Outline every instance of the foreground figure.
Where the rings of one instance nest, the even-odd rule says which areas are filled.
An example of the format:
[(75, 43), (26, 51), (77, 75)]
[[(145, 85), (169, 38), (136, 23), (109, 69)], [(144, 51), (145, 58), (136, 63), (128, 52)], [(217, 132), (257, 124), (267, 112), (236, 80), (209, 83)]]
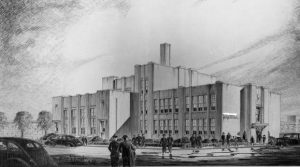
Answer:
[(118, 166), (119, 156), (119, 152), (118, 147), (119, 149), (119, 143), (117, 141), (117, 136), (115, 135), (114, 134), (112, 142), (110, 143), (108, 148), (111, 153), (110, 155), (111, 159), (111, 165), (112, 167), (116, 167)]
[(123, 166), (135, 166), (135, 156), (136, 156), (135, 152), (135, 148), (128, 140), (128, 136), (126, 135), (124, 135), (123, 138), (124, 141), (120, 144), (119, 149), (120, 153), (122, 153), (122, 156)]

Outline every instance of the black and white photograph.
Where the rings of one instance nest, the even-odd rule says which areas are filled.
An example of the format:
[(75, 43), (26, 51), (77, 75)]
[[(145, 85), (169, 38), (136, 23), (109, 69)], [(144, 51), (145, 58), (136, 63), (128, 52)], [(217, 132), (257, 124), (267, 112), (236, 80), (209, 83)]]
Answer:
[(295, 0), (0, 0), (0, 167), (43, 167), (150, 166), (300, 166), (300, 0)]

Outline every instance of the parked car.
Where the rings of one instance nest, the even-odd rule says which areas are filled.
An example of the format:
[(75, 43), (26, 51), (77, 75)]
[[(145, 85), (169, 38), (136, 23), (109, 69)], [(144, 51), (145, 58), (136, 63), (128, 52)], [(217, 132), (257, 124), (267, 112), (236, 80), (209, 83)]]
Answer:
[(58, 135), (58, 136), (51, 138), (44, 143), (47, 145), (53, 146), (58, 145), (63, 145), (71, 147), (80, 146), (84, 145), (83, 144), (82, 141), (81, 141), (75, 137), (70, 135)]
[(0, 166), (3, 167), (57, 167), (57, 165), (49, 155), (47, 152), (40, 143), (37, 142), (29, 139), (10, 137), (1, 137), (0, 140)]
[(277, 138), (276, 139), (276, 145), (281, 145), (279, 146), (284, 145), (282, 146), (291, 145), (295, 145), (300, 144), (300, 133), (286, 133), (281, 136), (283, 137)]
[(40, 138), (43, 140), (47, 140), (51, 138), (53, 138), (59, 135), (55, 133), (51, 133), (47, 134)]

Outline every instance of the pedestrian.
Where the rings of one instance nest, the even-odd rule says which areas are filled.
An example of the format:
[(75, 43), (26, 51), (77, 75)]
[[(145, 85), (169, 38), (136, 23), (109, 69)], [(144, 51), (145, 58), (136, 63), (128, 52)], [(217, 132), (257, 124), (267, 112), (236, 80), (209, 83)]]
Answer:
[(246, 141), (247, 141), (246, 131), (244, 131), (243, 134), (243, 140)]
[(202, 138), (200, 134), (199, 133), (196, 139), (196, 141), (198, 148), (202, 148)]
[(166, 148), (168, 144), (167, 140), (165, 136), (167, 135), (163, 134), (163, 138), (161, 138), (160, 143), (160, 144), (162, 147), (162, 155), (164, 158), (164, 153), (166, 153)]
[(263, 135), (263, 144), (265, 144), (266, 139), (266, 135)]
[(137, 137), (136, 139), (135, 135), (133, 135), (132, 142), (133, 145), (136, 146), (137, 146)]
[(225, 140), (225, 133), (223, 132), (221, 136), (222, 146), (223, 147), (222, 150), (224, 150)]
[(190, 138), (191, 146), (193, 149), (193, 154), (195, 152), (196, 144), (196, 138), (194, 133)]
[(228, 133), (226, 137), (227, 145), (227, 147), (230, 147), (230, 142), (231, 136), (229, 132)]
[(137, 145), (140, 146), (141, 146), (141, 140), (142, 140), (140, 135), (139, 133), (136, 139), (137, 139)]
[(236, 149), (237, 152), (238, 148), (238, 137), (234, 136), (233, 138), (234, 142), (234, 145)]
[(250, 141), (252, 147), (254, 144), (254, 137), (252, 135)]
[(119, 143), (117, 141), (117, 137), (118, 136), (114, 135), (111, 142), (110, 143), (108, 148), (110, 152), (111, 161), (111, 165), (112, 167), (116, 167), (118, 166), (119, 156), (119, 152), (118, 147), (119, 149)]
[(144, 134), (142, 134), (141, 139), (141, 146), (144, 147), (145, 145), (145, 138)]
[(172, 151), (173, 139), (171, 133), (170, 133), (168, 138), (167, 139), (167, 144), (170, 157), (171, 159), (172, 155)]
[(128, 137), (129, 136), (125, 135), (121, 138), (123, 138), (123, 142), (121, 143), (120, 143), (119, 147), (119, 151), (122, 155), (122, 158), (123, 166), (135, 166), (135, 156), (136, 156), (135, 152), (135, 148), (133, 144), (128, 141)]
[(84, 136), (85, 142), (86, 147), (88, 144), (87, 138), (88, 137)]
[(258, 137), (258, 143), (261, 143), (261, 137), (262, 139), (261, 133), (259, 133), (257, 139)]

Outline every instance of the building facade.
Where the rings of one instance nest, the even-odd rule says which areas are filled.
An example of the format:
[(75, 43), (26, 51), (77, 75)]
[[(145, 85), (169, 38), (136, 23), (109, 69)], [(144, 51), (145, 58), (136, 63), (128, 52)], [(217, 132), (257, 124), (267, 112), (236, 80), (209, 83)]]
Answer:
[[(94, 94), (90, 94), (64, 97), (57, 97), (53, 98), (53, 111), (57, 117), (57, 126), (61, 126), (59, 133), (64, 133), (76, 135), (98, 135), (104, 138), (108, 138), (115, 134), (121, 134), (137, 135), (139, 132), (145, 134), (146, 138), (159, 138), (165, 133), (170, 133), (176, 138), (187, 136), (188, 137), (194, 134), (199, 134), (206, 138), (220, 138), (222, 132), (229, 133), (235, 136), (245, 131), (248, 137), (262, 133), (271, 133), (275, 136), (279, 135), (280, 125), (277, 121), (280, 119), (280, 95), (272, 93), (267, 89), (249, 84), (241, 86), (221, 82), (214, 76), (201, 73), (196, 70), (179, 66), (175, 67), (171, 67), (171, 44), (164, 43), (160, 45), (160, 64), (152, 62), (142, 65), (134, 65), (134, 75), (118, 78), (120, 77), (112, 76), (102, 78), (102, 90)], [(260, 103), (255, 99), (260, 96)], [(83, 114), (86, 121), (81, 121)], [(260, 93), (255, 93), (259, 90)]]

